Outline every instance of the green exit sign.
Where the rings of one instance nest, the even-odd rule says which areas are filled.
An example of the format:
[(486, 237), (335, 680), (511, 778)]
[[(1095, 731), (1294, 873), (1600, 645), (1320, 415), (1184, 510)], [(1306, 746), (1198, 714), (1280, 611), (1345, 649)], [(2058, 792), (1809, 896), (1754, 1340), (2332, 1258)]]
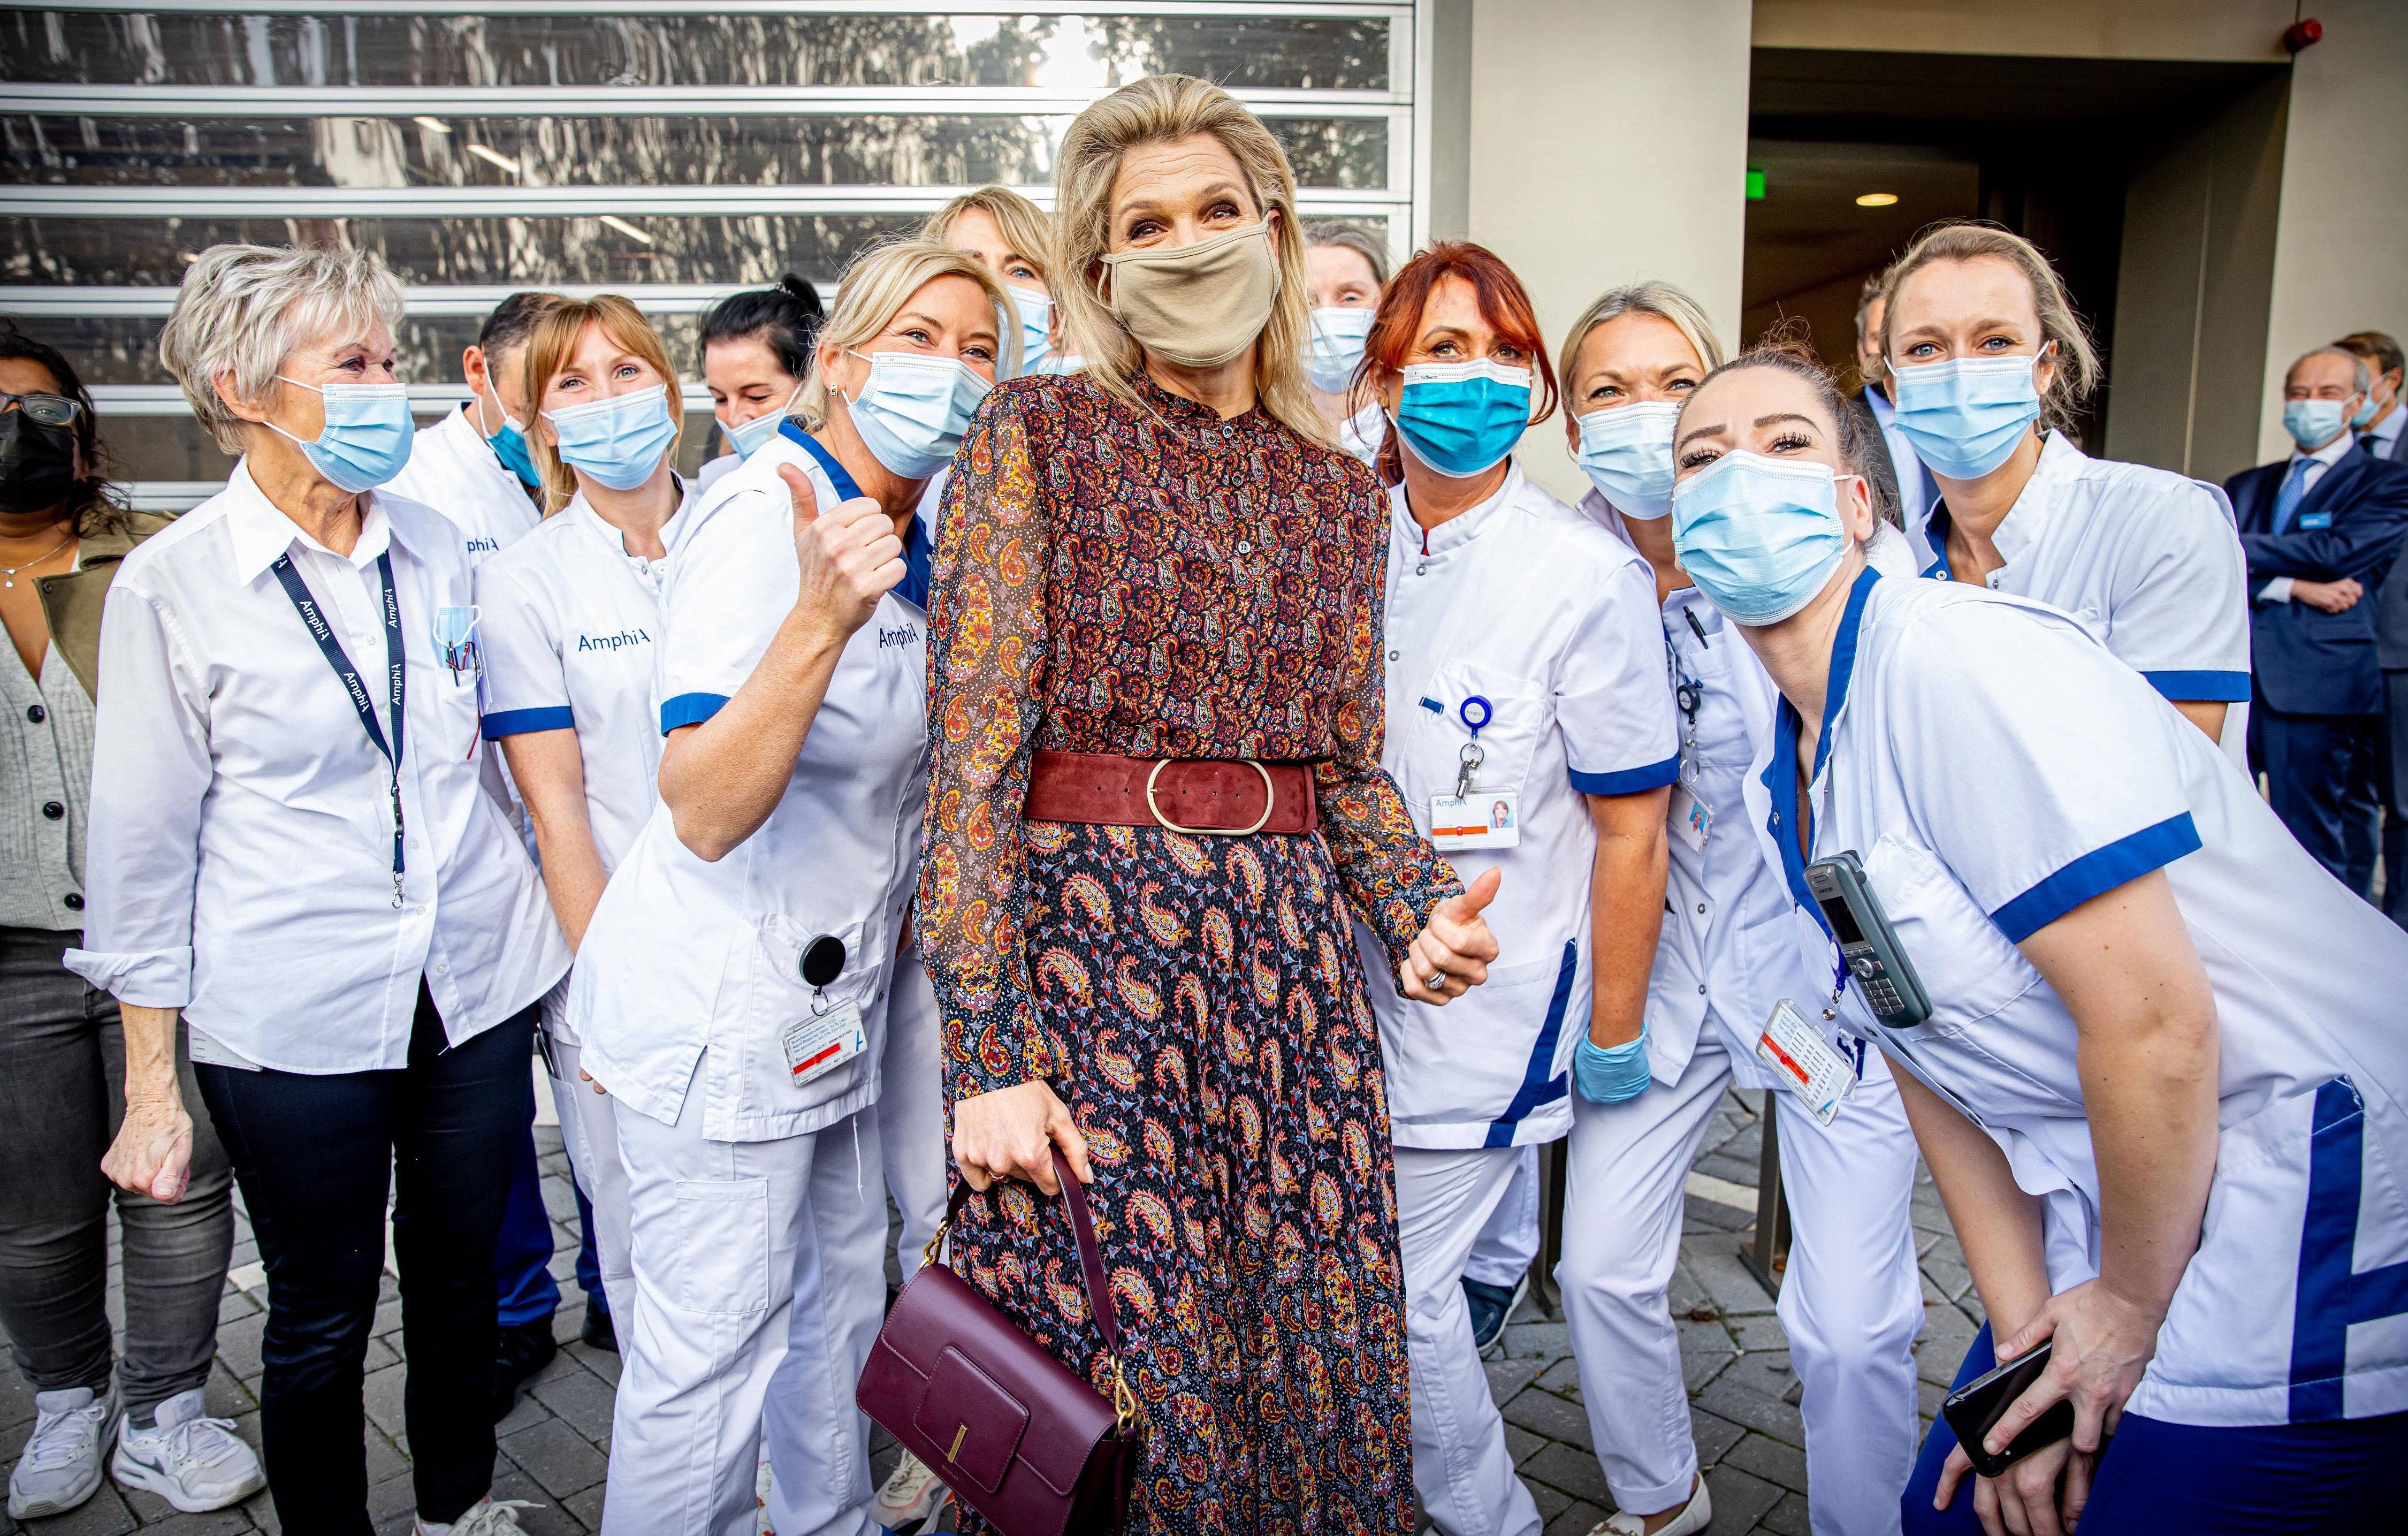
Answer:
[(1745, 171), (1745, 196), (1747, 200), (1763, 200), (1767, 197), (1766, 174), (1762, 169), (1751, 167)]

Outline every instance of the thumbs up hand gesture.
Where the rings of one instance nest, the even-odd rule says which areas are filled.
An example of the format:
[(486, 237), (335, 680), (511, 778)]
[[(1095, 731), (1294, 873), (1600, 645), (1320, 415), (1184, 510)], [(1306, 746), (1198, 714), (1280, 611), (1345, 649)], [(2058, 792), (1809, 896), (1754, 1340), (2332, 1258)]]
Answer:
[(1400, 977), (1405, 997), (1439, 1007), (1486, 980), (1488, 962), (1496, 959), (1499, 949), (1481, 913), (1494, 899), (1501, 883), (1501, 869), (1493, 867), (1473, 882), (1464, 894), (1444, 899), (1434, 909), (1426, 926), (1413, 940)]
[(906, 570), (902, 544), (895, 524), (872, 497), (856, 497), (823, 510), (810, 479), (795, 465), (781, 465), (779, 469), (792, 495), (799, 572), (797, 607), (817, 616), (838, 642), (848, 639), (869, 619), (882, 596), (902, 580)]

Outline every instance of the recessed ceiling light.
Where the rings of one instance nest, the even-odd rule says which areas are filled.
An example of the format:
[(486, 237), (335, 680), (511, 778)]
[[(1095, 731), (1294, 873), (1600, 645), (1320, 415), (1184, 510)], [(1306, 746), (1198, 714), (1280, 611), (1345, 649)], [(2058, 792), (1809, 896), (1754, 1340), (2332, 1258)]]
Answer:
[(1855, 200), (1856, 206), (1867, 208), (1884, 208), (1897, 204), (1899, 200), (1899, 195), (1893, 193), (1882, 192), (1875, 192), (1859, 194)]
[(638, 227), (614, 215), (605, 214), (599, 216), (598, 222), (647, 245), (653, 243), (653, 237)]
[(449, 126), (440, 121), (430, 116), (420, 115), (411, 119), (415, 123), (426, 129), (438, 134), (448, 136), (452, 131)]
[(505, 156), (484, 145), (477, 143), (471, 143), (466, 146), (467, 151), (515, 176), (520, 175), (522, 169), (519, 163)]

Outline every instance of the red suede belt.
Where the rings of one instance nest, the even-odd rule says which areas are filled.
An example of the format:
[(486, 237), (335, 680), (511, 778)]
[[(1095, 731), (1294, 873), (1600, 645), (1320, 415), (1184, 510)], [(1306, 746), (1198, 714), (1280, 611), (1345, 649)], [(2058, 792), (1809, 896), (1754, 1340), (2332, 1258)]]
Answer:
[(1297, 834), (1313, 832), (1319, 825), (1312, 768), (1296, 764), (1263, 764), (1251, 759), (1158, 759), (1058, 751), (1035, 753), (1023, 814), (1036, 821), (1133, 826), (1159, 826), (1193, 834), (1246, 835), (1257, 832)]

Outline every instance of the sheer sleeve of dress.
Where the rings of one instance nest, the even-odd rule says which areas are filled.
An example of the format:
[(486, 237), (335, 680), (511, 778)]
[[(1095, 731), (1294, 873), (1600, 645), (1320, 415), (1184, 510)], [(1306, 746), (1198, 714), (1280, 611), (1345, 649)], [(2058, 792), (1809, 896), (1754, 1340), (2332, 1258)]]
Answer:
[(1385, 716), (1383, 643), (1386, 510), (1383, 499), (1357, 518), (1354, 602), (1335, 702), (1333, 757), (1318, 767), (1316, 785), (1324, 835), (1348, 901), (1379, 937), (1391, 959), (1389, 983), (1402, 990), (1398, 976), (1412, 942), (1438, 902), (1463, 890), (1449, 862), (1417, 831), (1397, 785), (1381, 765)]
[(955, 472), (943, 500), (930, 595), (929, 718), (932, 754), (918, 900), (918, 935), (943, 1018), (949, 1098), (965, 1098), (1055, 1074), (1051, 1050), (1032, 1013), (1023, 944), (1027, 898), (1023, 880), (1023, 804), (1053, 656), (1045, 592), (1053, 543), (1046, 492), (1028, 440), (1033, 405), (1023, 392), (996, 391), (981, 409), (954, 459)]

